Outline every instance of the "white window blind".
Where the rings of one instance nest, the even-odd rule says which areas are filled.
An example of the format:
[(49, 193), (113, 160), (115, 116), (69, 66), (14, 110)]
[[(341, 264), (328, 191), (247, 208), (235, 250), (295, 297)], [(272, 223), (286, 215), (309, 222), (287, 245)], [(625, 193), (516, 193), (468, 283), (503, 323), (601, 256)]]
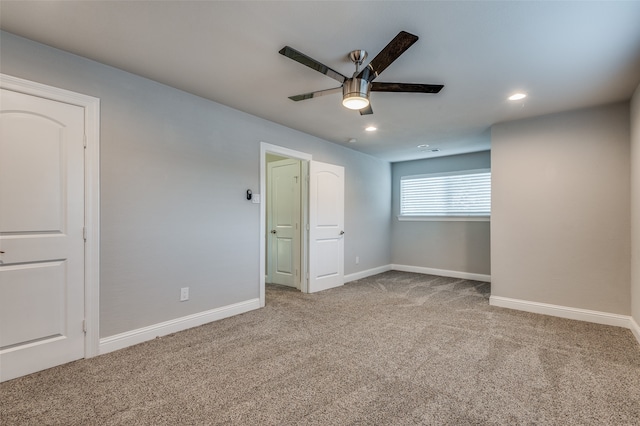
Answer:
[(458, 172), (452, 173), (433, 175), (410, 176), (402, 177), (400, 182), (401, 216), (490, 216), (491, 194), (491, 171), (482, 169), (462, 173)]

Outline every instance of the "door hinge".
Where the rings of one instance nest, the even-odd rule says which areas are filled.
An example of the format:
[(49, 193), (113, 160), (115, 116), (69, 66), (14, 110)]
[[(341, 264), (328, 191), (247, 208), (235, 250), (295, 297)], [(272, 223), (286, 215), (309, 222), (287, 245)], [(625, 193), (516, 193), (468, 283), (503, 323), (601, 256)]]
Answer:
[(87, 231), (86, 227), (83, 227), (83, 238), (86, 243), (87, 240)]
[(308, 222), (306, 225), (306, 230), (310, 230), (310, 226)]
[(86, 320), (83, 320), (82, 323), (82, 328), (84, 333), (88, 333), (87, 332)]
[(87, 147), (87, 138), (86, 134), (84, 135), (83, 136), (83, 145), (86, 150)]
[(307, 271), (306, 275), (306, 279), (309, 280), (309, 274)]

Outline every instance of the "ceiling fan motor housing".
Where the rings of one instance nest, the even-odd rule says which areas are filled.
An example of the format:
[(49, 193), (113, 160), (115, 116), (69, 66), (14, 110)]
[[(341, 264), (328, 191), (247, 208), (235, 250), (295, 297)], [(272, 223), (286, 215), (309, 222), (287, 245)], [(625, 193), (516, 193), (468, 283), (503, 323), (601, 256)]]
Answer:
[[(360, 78), (352, 78), (346, 80), (343, 84), (343, 105), (351, 109), (361, 109), (369, 105), (370, 84), (367, 80)], [(360, 101), (360, 106), (353, 108), (349, 106), (351, 100), (356, 101)]]

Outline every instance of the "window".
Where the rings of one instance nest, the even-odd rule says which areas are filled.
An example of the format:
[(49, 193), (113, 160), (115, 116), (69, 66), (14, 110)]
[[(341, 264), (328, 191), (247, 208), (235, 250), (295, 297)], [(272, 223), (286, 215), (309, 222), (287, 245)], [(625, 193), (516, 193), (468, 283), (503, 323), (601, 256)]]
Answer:
[(490, 216), (491, 196), (491, 172), (487, 169), (447, 173), (402, 177), (400, 183), (400, 219), (410, 217), (418, 217), (428, 220), (435, 217), (456, 218), (486, 218)]

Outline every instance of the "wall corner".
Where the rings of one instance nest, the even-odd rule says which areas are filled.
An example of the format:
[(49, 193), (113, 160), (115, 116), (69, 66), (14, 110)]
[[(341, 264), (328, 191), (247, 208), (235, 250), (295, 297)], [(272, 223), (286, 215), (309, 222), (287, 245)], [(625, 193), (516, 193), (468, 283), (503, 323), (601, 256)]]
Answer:
[(640, 324), (640, 85), (638, 85), (630, 101), (630, 123), (631, 127), (630, 131), (631, 185), (630, 197), (631, 199), (631, 255), (630, 259), (631, 265), (631, 314), (632, 318), (636, 324)]

